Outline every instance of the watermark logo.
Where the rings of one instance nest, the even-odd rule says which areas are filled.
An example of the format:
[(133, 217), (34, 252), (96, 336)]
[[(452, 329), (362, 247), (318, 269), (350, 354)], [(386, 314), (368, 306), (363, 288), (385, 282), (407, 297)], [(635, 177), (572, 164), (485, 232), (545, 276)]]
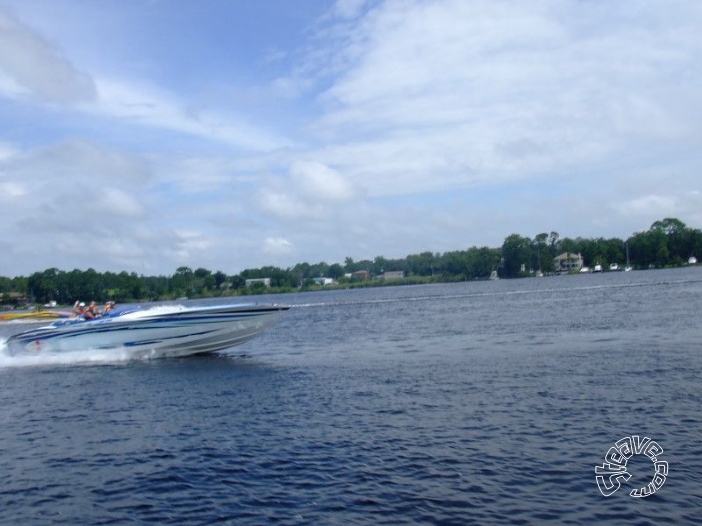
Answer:
[(653, 478), (649, 484), (641, 488), (632, 490), (629, 495), (637, 498), (650, 496), (660, 489), (665, 482), (668, 474), (668, 462), (657, 459), (663, 452), (663, 448), (656, 442), (647, 437), (641, 439), (637, 434), (619, 440), (610, 448), (605, 456), (605, 464), (595, 467), (596, 481), (599, 489), (603, 496), (608, 497), (620, 489), (622, 482), (628, 481), (631, 477), (627, 470), (627, 463), (634, 455), (645, 455), (653, 462), (655, 470)]

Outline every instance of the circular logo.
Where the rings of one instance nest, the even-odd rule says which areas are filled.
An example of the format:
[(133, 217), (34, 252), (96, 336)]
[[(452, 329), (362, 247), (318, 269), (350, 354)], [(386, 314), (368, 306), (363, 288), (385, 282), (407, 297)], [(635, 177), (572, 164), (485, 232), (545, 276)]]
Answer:
[(668, 474), (668, 462), (657, 459), (664, 449), (656, 442), (647, 437), (641, 439), (637, 434), (619, 440), (610, 448), (605, 456), (605, 464), (595, 467), (596, 481), (599, 489), (603, 496), (608, 497), (620, 489), (622, 481), (627, 482), (631, 477), (626, 468), (628, 460), (636, 455), (645, 455), (653, 462), (655, 470), (653, 478), (649, 484), (641, 488), (632, 490), (628, 495), (639, 498), (650, 496), (660, 489), (665, 482)]

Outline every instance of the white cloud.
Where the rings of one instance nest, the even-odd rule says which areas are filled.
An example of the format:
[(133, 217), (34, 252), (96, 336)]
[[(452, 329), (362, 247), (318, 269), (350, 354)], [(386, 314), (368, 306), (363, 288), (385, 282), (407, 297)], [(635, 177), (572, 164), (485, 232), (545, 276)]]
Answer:
[(286, 99), (294, 99), (302, 95), (313, 87), (313, 82), (307, 78), (296, 75), (286, 77), (279, 77), (272, 81), (270, 87), (271, 92), (278, 97)]
[(344, 18), (353, 18), (359, 15), (363, 8), (368, 2), (368, 0), (337, 0), (334, 6), (334, 13), (338, 16)]
[(667, 216), (674, 213), (677, 209), (677, 203), (675, 198), (670, 196), (651, 195), (646, 196), (623, 202), (621, 205), (621, 211), (625, 214), (636, 215), (650, 217)]
[(286, 139), (249, 124), (240, 117), (229, 115), (217, 115), (204, 110), (194, 111), (172, 93), (156, 87), (101, 78), (96, 80), (98, 99), (94, 104), (86, 104), (82, 106), (84, 111), (118, 119), (126, 123), (159, 128), (200, 137), (255, 151), (270, 150), (290, 145)]
[(262, 212), (284, 220), (289, 220), (308, 219), (319, 220), (323, 219), (326, 213), (325, 208), (318, 204), (311, 204), (304, 201), (294, 194), (294, 191), (286, 192), (281, 192), (270, 188), (266, 188), (259, 192), (259, 205)]
[(10, 160), (17, 153), (17, 149), (13, 145), (9, 143), (5, 143), (0, 141), (0, 163)]
[(79, 195), (85, 191), (100, 185), (129, 186), (134, 189), (149, 183), (151, 177), (149, 161), (141, 155), (102, 146), (90, 141), (70, 139), (38, 148), (30, 148), (16, 152), (2, 164), (5, 178), (25, 184), (34, 194), (38, 201), (49, 199), (59, 193), (63, 194), (67, 192)]
[(257, 192), (257, 202), (260, 211), (267, 215), (288, 221), (293, 220), (308, 223), (312, 221), (329, 221), (338, 214), (338, 206), (347, 204), (360, 195), (359, 189), (338, 171), (318, 162), (296, 160), (290, 164), (288, 180), (281, 177), (269, 177), (264, 185)]
[(72, 103), (93, 100), (95, 96), (95, 87), (90, 76), (77, 70), (70, 61), (60, 56), (55, 48), (31, 28), (0, 7), (0, 71), (4, 73), (5, 79), (0, 78), (0, 90), (10, 96), (25, 95), (41, 101), (61, 103)]
[(0, 201), (9, 202), (13, 201), (15, 197), (16, 198), (25, 195), (27, 192), (23, 185), (11, 182), (6, 182), (4, 183), (0, 183)]
[(206, 233), (198, 230), (188, 229), (181, 229), (176, 231), (176, 233), (179, 237), (181, 241), (180, 246), (180, 251), (187, 255), (191, 252), (202, 251), (208, 250), (213, 246), (213, 242)]
[(682, 222), (689, 222), (693, 228), (698, 228), (702, 223), (702, 192), (694, 189), (689, 191), (669, 192), (662, 194), (650, 194), (623, 201), (621, 204), (613, 203), (612, 208), (623, 217), (630, 218), (643, 224), (640, 229), (656, 220), (668, 217), (684, 218)]
[(679, 12), (699, 21), (701, 14), (687, 3), (678, 3), (679, 11), (648, 6), (633, 20), (626, 5), (613, 9), (573, 2), (518, 3), (497, 1), (473, 2), (447, 0), (435, 2), (378, 2), (356, 26), (342, 26), (336, 41), (346, 62), (344, 71), (322, 97), (329, 110), (313, 126), (319, 136), (333, 138), (324, 154), (316, 153), (323, 162), (331, 162), (377, 195), (470, 187), (486, 181), (500, 181), (552, 174), (604, 159), (623, 148), (702, 135), (698, 109), (686, 115), (682, 108), (700, 108), (693, 87), (702, 82), (699, 68), (689, 67), (701, 57), (695, 26)]
[(293, 250), (293, 246), (291, 242), (286, 239), (278, 237), (267, 237), (264, 241), (262, 249), (265, 253), (275, 257), (291, 254)]
[(355, 197), (358, 192), (347, 178), (338, 171), (318, 162), (312, 161), (294, 161), (290, 169), (291, 181), (297, 191), (310, 200), (333, 203), (346, 201)]
[(82, 111), (85, 115), (107, 119), (111, 127), (127, 125), (156, 128), (216, 141), (254, 151), (266, 151), (291, 145), (285, 137), (251, 124), (242, 116), (230, 110), (225, 113), (209, 111), (203, 108), (196, 111), (191, 103), (177, 95), (175, 89), (157, 87), (145, 81), (135, 82), (126, 79), (95, 77), (81, 71), (68, 60), (62, 57), (56, 48), (36, 31), (0, 7), (0, 94), (12, 98), (27, 98), (40, 102), (51, 103)]
[(130, 194), (124, 190), (116, 188), (106, 188), (99, 191), (98, 196), (91, 208), (95, 210), (96, 217), (101, 218), (105, 214), (110, 214), (119, 217), (139, 217), (143, 215), (144, 209), (135, 196)]

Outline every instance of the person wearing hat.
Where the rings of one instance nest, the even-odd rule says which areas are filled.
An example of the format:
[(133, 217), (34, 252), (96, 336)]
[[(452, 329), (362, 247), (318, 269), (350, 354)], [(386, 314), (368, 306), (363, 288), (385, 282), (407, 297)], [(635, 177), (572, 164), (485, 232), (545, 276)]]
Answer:
[(76, 316), (83, 316), (86, 310), (85, 303), (83, 302), (79, 302), (79, 300), (76, 300), (73, 307), (73, 311)]

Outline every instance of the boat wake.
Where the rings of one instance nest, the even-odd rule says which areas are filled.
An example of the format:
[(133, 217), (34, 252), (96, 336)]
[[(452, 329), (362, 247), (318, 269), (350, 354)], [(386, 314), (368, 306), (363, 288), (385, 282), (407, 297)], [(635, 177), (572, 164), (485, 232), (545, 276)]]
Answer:
[(168, 357), (167, 353), (160, 353), (155, 351), (150, 353), (138, 352), (123, 348), (84, 350), (55, 353), (11, 355), (5, 340), (0, 338), (0, 369), (9, 368), (63, 365), (97, 365), (122, 364), (137, 361), (145, 361), (159, 358)]

